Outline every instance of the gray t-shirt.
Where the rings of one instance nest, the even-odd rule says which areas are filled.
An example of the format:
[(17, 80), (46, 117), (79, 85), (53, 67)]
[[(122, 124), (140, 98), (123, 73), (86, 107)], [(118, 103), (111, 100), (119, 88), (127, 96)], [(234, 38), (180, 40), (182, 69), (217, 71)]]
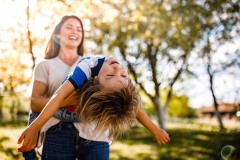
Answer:
[(37, 81), (35, 80), (42, 82), (47, 85), (47, 97), (51, 97), (63, 82), (69, 73), (75, 69), (73, 68), (75, 68), (82, 57), (79, 57), (76, 61), (72, 66), (70, 66), (66, 64), (60, 59), (57, 57), (50, 59), (45, 59), (39, 62), (34, 69), (33, 81)]

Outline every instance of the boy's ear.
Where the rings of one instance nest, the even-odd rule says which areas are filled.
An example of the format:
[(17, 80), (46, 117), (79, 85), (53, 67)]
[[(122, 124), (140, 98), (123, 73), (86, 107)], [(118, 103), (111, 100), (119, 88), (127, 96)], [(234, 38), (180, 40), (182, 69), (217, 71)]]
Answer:
[(98, 76), (96, 76), (95, 75), (94, 80), (98, 80)]

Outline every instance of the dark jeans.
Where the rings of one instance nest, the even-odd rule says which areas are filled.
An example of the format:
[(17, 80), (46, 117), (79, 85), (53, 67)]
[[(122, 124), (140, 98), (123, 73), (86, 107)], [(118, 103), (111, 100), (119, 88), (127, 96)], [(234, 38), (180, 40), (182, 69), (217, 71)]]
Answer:
[(87, 140), (80, 137), (79, 138), (78, 132), (74, 126), (72, 122), (61, 122), (56, 125), (48, 129), (45, 139), (43, 147), (42, 160), (75, 160), (76, 158), (80, 160), (109, 160), (109, 143), (105, 142), (100, 142)]
[[(43, 147), (42, 159), (51, 160), (69, 160), (73, 159), (86, 160), (109, 160), (109, 144), (106, 142), (100, 142), (87, 140), (79, 137), (78, 132), (75, 128), (72, 122), (79, 121), (81, 120), (77, 119), (75, 114), (71, 115), (67, 112), (61, 109), (56, 112), (57, 113), (53, 116), (61, 120), (57, 125), (51, 127), (47, 132)], [(36, 154), (35, 149), (27, 152), (23, 152), (23, 157), (27, 160), (36, 160)], [(37, 117), (40, 113), (31, 112), (28, 121), (28, 125), (32, 123)]]
[[(54, 117), (62, 121), (67, 122), (80, 122), (80, 120), (76, 112), (70, 112), (62, 108), (60, 108), (54, 115)], [(25, 152), (23, 152), (23, 156), (25, 160), (35, 160), (37, 156), (34, 148), (33, 150)], [(28, 125), (29, 125), (36, 119), (39, 114), (38, 112), (30, 112), (29, 114)]]

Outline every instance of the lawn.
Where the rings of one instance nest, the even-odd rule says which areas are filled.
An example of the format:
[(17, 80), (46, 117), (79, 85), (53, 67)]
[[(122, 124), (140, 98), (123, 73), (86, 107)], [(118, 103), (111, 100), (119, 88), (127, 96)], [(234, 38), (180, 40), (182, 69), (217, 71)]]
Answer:
[[(136, 126), (128, 133), (120, 139), (114, 142), (111, 146), (111, 150), (110, 159), (113, 160), (222, 160), (221, 151), (225, 145), (230, 145), (234, 146), (236, 150), (235, 153), (238, 157), (234, 159), (240, 160), (240, 130), (239, 124), (234, 124), (233, 126), (222, 132), (218, 131), (218, 127), (216, 125), (197, 123), (190, 121), (172, 121), (167, 124), (169, 133), (171, 137), (171, 141), (165, 145), (161, 146), (156, 144), (155, 140), (149, 132), (141, 126)], [(22, 159), (21, 154), (17, 152), (16, 148), (18, 147), (17, 143), (17, 139), (19, 136), (25, 125), (25, 123), (18, 122), (16, 123), (1, 123), (0, 132), (0, 154), (1, 160), (18, 160)]]

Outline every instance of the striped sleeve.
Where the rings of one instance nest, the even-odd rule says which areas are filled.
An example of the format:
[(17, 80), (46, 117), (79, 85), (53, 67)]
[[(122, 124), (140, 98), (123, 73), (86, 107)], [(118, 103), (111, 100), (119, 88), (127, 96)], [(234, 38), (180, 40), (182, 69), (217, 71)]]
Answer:
[(97, 76), (102, 66), (105, 59), (105, 57), (102, 58), (98, 57), (88, 57), (81, 59), (77, 66), (76, 67), (73, 71), (72, 74), (71, 72), (67, 78), (73, 85), (75, 89), (75, 90), (83, 86), (89, 78)]

